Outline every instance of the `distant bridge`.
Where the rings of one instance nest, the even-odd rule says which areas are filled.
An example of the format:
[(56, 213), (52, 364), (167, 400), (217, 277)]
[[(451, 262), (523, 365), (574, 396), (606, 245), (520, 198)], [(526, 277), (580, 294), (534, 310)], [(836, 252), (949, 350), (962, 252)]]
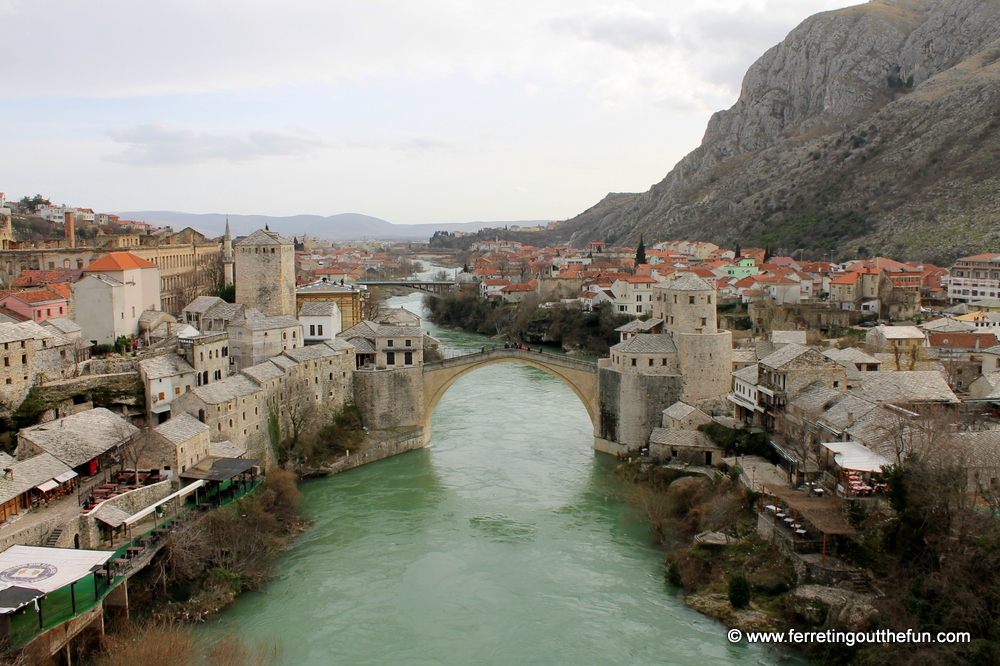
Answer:
[(597, 383), (598, 371), (597, 364), (554, 354), (516, 349), (491, 349), (423, 364), (423, 415), (422, 424), (425, 433), (429, 436), (431, 418), (438, 402), (452, 384), (461, 377), (479, 368), (498, 363), (520, 363), (537, 368), (561, 380), (571, 388), (585, 406), (596, 431), (599, 415)]
[(457, 283), (450, 281), (416, 281), (398, 280), (394, 281), (378, 280), (358, 280), (355, 284), (364, 285), (371, 287), (392, 287), (403, 288), (426, 293), (439, 297), (442, 297), (451, 291), (457, 288)]

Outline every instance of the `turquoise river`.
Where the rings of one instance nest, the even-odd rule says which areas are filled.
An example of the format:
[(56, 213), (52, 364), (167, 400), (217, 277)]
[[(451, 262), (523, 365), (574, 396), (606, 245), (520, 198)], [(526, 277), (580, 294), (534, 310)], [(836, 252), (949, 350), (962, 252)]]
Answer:
[[(772, 664), (778, 659), (759, 646), (728, 644), (724, 626), (689, 609), (664, 578), (662, 551), (653, 541), (646, 525), (620, 500), (611, 472), (616, 460), (592, 450), (592, 428), (586, 411), (570, 388), (541, 371), (514, 363), (488, 366), (456, 381), (436, 409), (430, 446), (338, 475), (302, 483), (304, 511), (314, 524), (278, 562), (279, 577), (260, 592), (247, 593), (205, 630), (212, 634), (224, 632), (280, 643), (282, 664)], [(440, 329), (425, 321), (423, 327), (440, 340), (446, 352), (472, 351), (492, 342), (483, 336)], [(393, 298), (391, 304), (422, 312), (419, 295)]]

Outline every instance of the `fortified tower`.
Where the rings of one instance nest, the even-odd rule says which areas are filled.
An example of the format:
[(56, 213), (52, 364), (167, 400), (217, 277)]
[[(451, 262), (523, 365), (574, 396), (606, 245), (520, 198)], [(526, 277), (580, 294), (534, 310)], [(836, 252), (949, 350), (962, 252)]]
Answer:
[(236, 302), (257, 309), (268, 316), (296, 316), (295, 285), (295, 263), (294, 246), (291, 240), (283, 237), (266, 227), (235, 243), (235, 276), (240, 278), (236, 283)]
[(224, 286), (229, 286), (234, 284), (234, 266), (233, 245), (229, 222), (227, 214), (225, 231), (223, 239), (223, 258)]
[(683, 400), (689, 404), (694, 404), (699, 401), (723, 396), (730, 390), (732, 366), (732, 332), (719, 330), (717, 326), (717, 292), (710, 284), (688, 272), (664, 284), (654, 286), (653, 316), (663, 319), (666, 330), (672, 335), (678, 350), (678, 361), (684, 385)]

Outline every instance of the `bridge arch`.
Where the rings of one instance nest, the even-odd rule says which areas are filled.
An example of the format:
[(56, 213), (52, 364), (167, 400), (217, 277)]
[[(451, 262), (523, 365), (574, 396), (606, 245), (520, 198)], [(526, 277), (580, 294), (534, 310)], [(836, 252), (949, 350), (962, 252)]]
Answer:
[(429, 437), (431, 420), (437, 404), (454, 382), (475, 370), (498, 363), (518, 363), (539, 369), (555, 377), (571, 388), (580, 399), (587, 411), (596, 432), (598, 418), (597, 395), (597, 368), (596, 364), (555, 355), (511, 349), (503, 349), (470, 354), (442, 361), (425, 364), (423, 370), (424, 387), (422, 424), (425, 437)]

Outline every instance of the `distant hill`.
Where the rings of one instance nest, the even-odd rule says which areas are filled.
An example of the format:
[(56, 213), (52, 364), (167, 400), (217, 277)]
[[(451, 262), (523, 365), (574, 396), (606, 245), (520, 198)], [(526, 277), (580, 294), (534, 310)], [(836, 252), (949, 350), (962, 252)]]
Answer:
[(565, 243), (579, 247), (594, 239), (634, 245), (642, 233), (646, 241), (685, 239), (771, 248), (787, 254), (801, 250), (812, 256), (854, 257), (882, 253), (892, 256), (946, 261), (959, 255), (1000, 249), (1000, 0), (873, 0), (868, 3), (811, 16), (748, 69), (736, 105), (711, 117), (701, 145), (675, 165), (663, 180), (642, 194), (613, 194), (580, 215), (543, 234), (536, 242)]
[[(547, 221), (477, 222), (450, 224), (424, 224), (406, 225), (394, 224), (382, 219), (355, 213), (345, 213), (326, 217), (314, 215), (301, 215), (281, 217), (257, 215), (228, 215), (233, 236), (246, 235), (267, 225), (272, 230), (287, 236), (300, 236), (304, 234), (334, 241), (365, 240), (427, 240), (437, 231), (453, 231), (474, 232), (483, 228), (510, 225), (528, 226), (547, 223)], [(169, 225), (177, 229), (190, 226), (213, 236), (221, 235), (224, 231), (227, 216), (223, 214), (194, 214), (170, 211), (124, 211), (116, 213), (123, 219), (142, 221), (159, 226)]]

